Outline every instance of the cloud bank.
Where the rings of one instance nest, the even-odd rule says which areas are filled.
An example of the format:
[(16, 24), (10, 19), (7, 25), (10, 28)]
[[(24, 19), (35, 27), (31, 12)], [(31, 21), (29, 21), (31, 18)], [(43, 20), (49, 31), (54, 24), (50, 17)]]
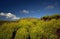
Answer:
[(0, 15), (1, 16), (3, 16), (7, 18), (8, 20), (10, 18), (12, 20), (16, 20), (21, 19), (15, 15), (11, 13), (5, 13), (1, 12)]

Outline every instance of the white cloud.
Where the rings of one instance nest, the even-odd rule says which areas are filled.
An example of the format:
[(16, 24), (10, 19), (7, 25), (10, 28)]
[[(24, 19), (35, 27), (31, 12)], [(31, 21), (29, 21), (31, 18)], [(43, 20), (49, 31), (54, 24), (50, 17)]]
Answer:
[(1, 12), (0, 15), (0, 16), (4, 16), (8, 19), (9, 18), (11, 18), (11, 20), (16, 20), (20, 18), (15, 15), (11, 13), (5, 13)]
[(56, 7), (52, 5), (48, 5), (45, 9), (52, 9)]
[(15, 20), (21, 19), (19, 17), (15, 17), (11, 19), (14, 19), (12, 20), (17, 19)]
[(20, 12), (25, 13), (29, 13), (29, 11), (27, 10), (23, 10)]
[(6, 15), (2, 12), (1, 11), (0, 16), (4, 16)]

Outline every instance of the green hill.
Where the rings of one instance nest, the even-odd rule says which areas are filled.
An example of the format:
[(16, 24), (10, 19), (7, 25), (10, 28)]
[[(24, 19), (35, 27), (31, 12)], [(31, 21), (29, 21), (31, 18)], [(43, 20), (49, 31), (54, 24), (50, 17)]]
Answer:
[(19, 20), (15, 21), (5, 21), (1, 20), (0, 23), (0, 39), (60, 39), (60, 15), (56, 14), (54, 15), (48, 16), (44, 16), (39, 19), (37, 18), (23, 18)]

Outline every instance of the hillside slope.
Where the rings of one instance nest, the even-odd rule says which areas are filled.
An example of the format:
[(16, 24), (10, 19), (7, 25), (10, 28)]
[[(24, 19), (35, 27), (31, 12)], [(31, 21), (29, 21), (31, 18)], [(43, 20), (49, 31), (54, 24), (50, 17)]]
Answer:
[(45, 16), (39, 19), (35, 18), (25, 18), (15, 21), (11, 22), (13, 21), (0, 21), (0, 39), (60, 39), (60, 15), (56, 15), (58, 14), (50, 16)]

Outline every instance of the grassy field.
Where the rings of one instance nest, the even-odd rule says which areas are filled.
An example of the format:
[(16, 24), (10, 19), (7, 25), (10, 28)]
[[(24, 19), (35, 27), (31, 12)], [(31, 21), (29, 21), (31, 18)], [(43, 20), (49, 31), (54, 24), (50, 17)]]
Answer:
[(0, 23), (0, 39), (60, 39), (60, 15), (56, 14), (54, 15), (48, 16), (44, 16), (38, 19), (36, 18), (25, 18), (15, 21), (5, 21), (1, 20)]

